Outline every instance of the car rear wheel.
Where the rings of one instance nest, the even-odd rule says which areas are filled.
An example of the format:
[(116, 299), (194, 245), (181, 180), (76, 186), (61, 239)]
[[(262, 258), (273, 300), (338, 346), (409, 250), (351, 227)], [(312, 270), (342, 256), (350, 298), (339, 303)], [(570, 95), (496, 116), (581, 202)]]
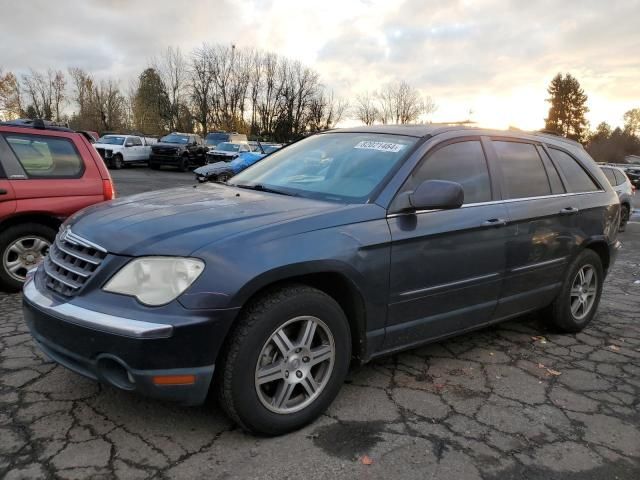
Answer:
[(624, 232), (626, 229), (626, 225), (630, 217), (630, 209), (629, 205), (625, 204), (621, 204), (621, 218), (620, 222), (619, 229), (620, 232)]
[(351, 356), (351, 343), (350, 330), (344, 313), (335, 300), (319, 290), (301, 285), (293, 285), (272, 290), (246, 309), (230, 336), (227, 349), (222, 355), (217, 386), (220, 402), (230, 417), (244, 429), (253, 433), (277, 435), (301, 428), (321, 415), (337, 395), (347, 373)]
[(0, 286), (11, 291), (18, 291), (24, 282), (28, 270), (36, 266), (47, 254), (49, 248), (55, 237), (56, 231), (45, 225), (30, 223), (26, 223), (8, 228), (0, 234)]
[(559, 331), (571, 333), (579, 332), (588, 325), (596, 313), (600, 299), (604, 277), (601, 259), (593, 250), (587, 249), (580, 253), (570, 266), (567, 271), (560, 293), (549, 309), (550, 323)]

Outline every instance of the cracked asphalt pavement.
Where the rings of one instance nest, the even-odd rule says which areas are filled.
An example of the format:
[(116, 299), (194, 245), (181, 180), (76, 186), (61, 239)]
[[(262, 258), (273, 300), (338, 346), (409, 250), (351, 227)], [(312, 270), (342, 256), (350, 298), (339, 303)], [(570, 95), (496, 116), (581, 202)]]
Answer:
[[(558, 335), (547, 330), (540, 315), (533, 315), (353, 368), (339, 396), (323, 417), (303, 430), (274, 439), (249, 436), (233, 426), (213, 401), (203, 407), (187, 408), (151, 400), (91, 382), (49, 361), (35, 348), (22, 318), (20, 294), (0, 294), (0, 479), (43, 478), (201, 479), (262, 478), (532, 479), (640, 479), (640, 215), (636, 214), (621, 239), (625, 246), (607, 280), (597, 318), (585, 331), (576, 335)], [(113, 172), (120, 194), (192, 183), (192, 175), (138, 168)]]

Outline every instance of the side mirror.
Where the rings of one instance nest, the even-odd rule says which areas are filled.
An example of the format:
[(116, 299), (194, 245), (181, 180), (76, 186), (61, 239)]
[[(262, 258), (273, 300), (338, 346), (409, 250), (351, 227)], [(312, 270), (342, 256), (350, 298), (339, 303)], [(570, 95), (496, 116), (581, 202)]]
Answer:
[(462, 185), (456, 182), (440, 180), (427, 180), (422, 183), (412, 192), (404, 192), (398, 200), (398, 209), (402, 211), (441, 209), (455, 209), (461, 207), (464, 202), (464, 191)]

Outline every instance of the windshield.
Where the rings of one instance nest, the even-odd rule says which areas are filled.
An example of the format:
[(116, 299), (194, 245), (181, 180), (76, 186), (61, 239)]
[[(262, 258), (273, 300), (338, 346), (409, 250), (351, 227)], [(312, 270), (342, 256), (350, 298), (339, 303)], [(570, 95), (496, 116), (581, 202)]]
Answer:
[(352, 203), (365, 203), (373, 191), (391, 170), (416, 142), (418, 138), (395, 135), (367, 133), (336, 133), (315, 135), (274, 153), (233, 178), (232, 184), (240, 186), (258, 186), (308, 197)]
[(262, 147), (265, 154), (273, 152), (281, 148), (280, 146), (270, 145), (264, 145), (263, 143)]
[(185, 135), (170, 134), (166, 136), (161, 138), (160, 142), (167, 143), (183, 144), (187, 144), (189, 139), (190, 138), (186, 135)]
[(214, 146), (217, 145), (222, 142), (229, 140), (229, 134), (225, 133), (209, 133), (205, 138), (205, 144)]
[(104, 144), (119, 145), (123, 145), (125, 141), (125, 137), (123, 136), (102, 136), (96, 143)]
[(218, 150), (222, 151), (235, 152), (239, 151), (239, 149), (240, 145), (226, 142), (220, 144), (215, 148)]

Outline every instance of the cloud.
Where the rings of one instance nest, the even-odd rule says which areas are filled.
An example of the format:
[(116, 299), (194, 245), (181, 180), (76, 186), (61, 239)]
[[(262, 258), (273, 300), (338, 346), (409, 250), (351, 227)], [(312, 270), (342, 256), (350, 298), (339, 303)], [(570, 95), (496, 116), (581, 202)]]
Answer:
[(300, 60), (321, 72), (324, 83), (346, 98), (365, 90), (375, 90), (391, 80), (406, 80), (437, 100), (439, 119), (449, 119), (465, 115), (472, 109), (478, 120), (500, 116), (523, 120), (526, 116), (516, 109), (519, 103), (527, 106), (530, 126), (541, 123), (545, 113), (546, 86), (555, 73), (569, 71), (578, 77), (590, 98), (592, 123), (606, 120), (619, 125), (624, 110), (640, 105), (640, 0), (568, 0), (560, 3), (555, 0), (453, 0), (446, 2), (430, 0), (326, 0), (312, 3), (295, 0), (197, 0), (190, 2), (160, 1), (88, 0), (83, 2), (34, 0), (27, 2), (4, 2), (0, 31), (0, 68), (21, 73), (29, 69), (81, 67), (93, 72), (99, 78), (117, 78), (126, 85), (169, 45), (178, 46), (187, 52), (205, 42), (230, 44), (268, 50)]

